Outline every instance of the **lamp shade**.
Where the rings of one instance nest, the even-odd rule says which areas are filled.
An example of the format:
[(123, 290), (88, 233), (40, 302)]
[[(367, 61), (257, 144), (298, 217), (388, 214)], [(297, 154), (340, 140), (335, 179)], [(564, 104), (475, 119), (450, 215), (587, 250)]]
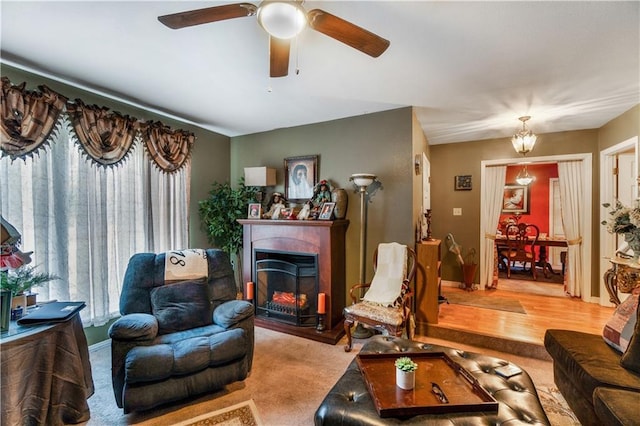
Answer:
[(255, 186), (259, 187), (272, 186), (276, 185), (276, 169), (272, 168), (264, 167), (248, 167), (244, 168), (244, 172), (245, 186)]
[(352, 180), (356, 186), (361, 187), (366, 187), (370, 185), (375, 181), (376, 177), (376, 175), (367, 173), (357, 173), (351, 175), (350, 180)]
[(14, 245), (20, 242), (21, 236), (19, 232), (7, 221), (0, 215), (0, 230), (1, 228), (0, 237), (0, 242), (2, 246), (9, 245), (7, 246)]

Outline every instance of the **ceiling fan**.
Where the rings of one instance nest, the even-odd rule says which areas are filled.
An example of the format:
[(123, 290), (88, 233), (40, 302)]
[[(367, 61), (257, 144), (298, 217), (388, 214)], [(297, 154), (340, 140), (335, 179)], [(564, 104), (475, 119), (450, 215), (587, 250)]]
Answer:
[(303, 0), (286, 1), (282, 0), (262, 0), (258, 6), (250, 3), (236, 3), (182, 12), (158, 17), (158, 20), (169, 28), (176, 29), (230, 19), (256, 15), (259, 23), (270, 35), (270, 77), (285, 77), (288, 73), (290, 46), (290, 40), (297, 35), (307, 26), (373, 57), (379, 57), (390, 45), (389, 41), (354, 24), (320, 9), (314, 9), (306, 12), (302, 6)]

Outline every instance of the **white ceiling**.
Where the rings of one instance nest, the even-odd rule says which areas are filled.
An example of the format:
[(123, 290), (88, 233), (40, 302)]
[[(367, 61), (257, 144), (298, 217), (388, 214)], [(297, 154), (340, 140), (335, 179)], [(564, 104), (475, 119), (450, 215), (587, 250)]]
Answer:
[(268, 38), (253, 16), (175, 30), (158, 23), (156, 16), (229, 3), (234, 1), (105, 1), (1, 1), (1, 61), (106, 94), (231, 137), (415, 105), (419, 120), (430, 143), (437, 144), (511, 136), (519, 125), (518, 116), (531, 115), (530, 127), (537, 133), (598, 128), (640, 102), (640, 2), (557, 2), (343, 1), (308, 1), (305, 10), (320, 8), (365, 28), (391, 41), (391, 46), (381, 57), (375, 59), (308, 28), (299, 38), (297, 51), (292, 49), (289, 77), (269, 79)]

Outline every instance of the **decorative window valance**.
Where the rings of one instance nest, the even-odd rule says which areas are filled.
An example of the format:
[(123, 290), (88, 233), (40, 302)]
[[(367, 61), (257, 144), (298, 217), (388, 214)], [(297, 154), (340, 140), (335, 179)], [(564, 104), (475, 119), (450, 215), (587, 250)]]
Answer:
[(13, 160), (31, 155), (40, 148), (45, 146), (61, 121), (61, 115), (65, 107), (72, 125), (72, 130), (85, 153), (95, 162), (102, 166), (112, 166), (124, 160), (132, 148), (136, 135), (140, 131), (147, 153), (159, 169), (167, 173), (173, 173), (181, 169), (190, 157), (195, 139), (194, 133), (183, 130), (174, 130), (160, 122), (148, 121), (144, 124), (135, 118), (115, 112), (111, 112), (105, 107), (85, 105), (81, 100), (77, 99), (72, 103), (65, 97), (44, 86), (38, 86), (40, 92), (25, 90), (26, 82), (14, 87), (7, 77), (2, 77), (2, 98), (0, 124), (1, 135), (0, 144), (0, 152), (3, 156), (8, 155)]
[(195, 138), (195, 134), (182, 130), (173, 130), (159, 122), (148, 121), (142, 127), (143, 140), (147, 152), (153, 160), (156, 165), (165, 172), (172, 173), (180, 169), (189, 158)]
[(128, 116), (124, 116), (117, 112), (109, 112), (108, 108), (95, 105), (87, 106), (77, 98), (74, 103), (67, 102), (66, 108), (74, 130), (81, 146), (89, 157), (102, 166), (111, 166), (117, 164), (126, 157), (133, 143), (138, 127), (137, 120)]
[(0, 148), (3, 155), (8, 155), (12, 160), (32, 155), (39, 149), (44, 147), (59, 122), (59, 117), (67, 100), (68, 99), (45, 86), (39, 86), (40, 92), (25, 90), (25, 82), (17, 86), (12, 86), (8, 78), (2, 77), (2, 83), (0, 129)]

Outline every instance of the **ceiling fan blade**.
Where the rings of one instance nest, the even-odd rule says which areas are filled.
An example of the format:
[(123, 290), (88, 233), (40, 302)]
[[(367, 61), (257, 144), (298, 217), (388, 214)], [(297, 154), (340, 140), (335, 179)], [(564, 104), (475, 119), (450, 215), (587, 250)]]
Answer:
[(346, 44), (356, 49), (373, 57), (379, 57), (390, 45), (389, 41), (356, 25), (329, 13), (315, 8), (307, 13), (309, 26), (315, 30)]
[(169, 28), (176, 29), (230, 19), (256, 15), (257, 6), (249, 3), (237, 3), (232, 4), (206, 8), (182, 12), (158, 17), (158, 20)]
[(288, 75), (290, 48), (290, 40), (280, 39), (274, 37), (270, 37), (270, 77), (283, 77)]

